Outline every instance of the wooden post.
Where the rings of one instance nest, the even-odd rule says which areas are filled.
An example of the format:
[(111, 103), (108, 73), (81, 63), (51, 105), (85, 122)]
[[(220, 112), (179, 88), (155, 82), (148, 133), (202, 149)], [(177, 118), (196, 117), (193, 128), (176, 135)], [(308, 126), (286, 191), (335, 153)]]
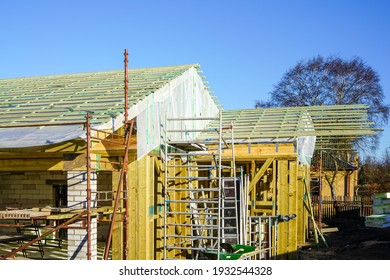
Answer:
[[(289, 201), (288, 192), (288, 160), (278, 160), (277, 172), (278, 176), (277, 177), (277, 215), (287, 215), (289, 210), (288, 205)], [(278, 225), (278, 242), (277, 247), (278, 251), (277, 255), (282, 259), (286, 259), (287, 257), (289, 243), (288, 245), (289, 222), (280, 222)]]
[[(288, 213), (289, 215), (293, 214), (297, 215), (298, 207), (298, 202), (297, 197), (298, 199), (297, 190), (298, 185), (297, 166), (297, 161), (289, 161), (289, 165), (288, 196)], [(297, 241), (298, 227), (297, 218), (288, 221), (288, 259), (297, 259)]]

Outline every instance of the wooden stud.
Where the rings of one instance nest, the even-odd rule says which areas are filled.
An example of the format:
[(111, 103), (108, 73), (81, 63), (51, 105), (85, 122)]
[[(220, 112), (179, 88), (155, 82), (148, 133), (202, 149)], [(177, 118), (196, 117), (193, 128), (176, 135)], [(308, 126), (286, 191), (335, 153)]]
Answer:
[[(288, 194), (288, 161), (284, 160), (278, 160), (277, 172), (278, 176), (277, 177), (277, 215), (285, 215), (289, 214), (288, 211), (288, 201), (289, 203)], [(286, 259), (288, 251), (288, 240), (289, 226), (288, 222), (280, 222), (278, 225), (278, 243), (277, 245), (278, 257), (282, 259)]]
[[(293, 214), (297, 215), (298, 208), (297, 191), (298, 184), (297, 169), (297, 161), (289, 161), (289, 169), (288, 192), (288, 213), (289, 215)], [(287, 249), (288, 253), (288, 259), (297, 259), (297, 234), (298, 230), (297, 225), (297, 218), (288, 221), (288, 245)]]

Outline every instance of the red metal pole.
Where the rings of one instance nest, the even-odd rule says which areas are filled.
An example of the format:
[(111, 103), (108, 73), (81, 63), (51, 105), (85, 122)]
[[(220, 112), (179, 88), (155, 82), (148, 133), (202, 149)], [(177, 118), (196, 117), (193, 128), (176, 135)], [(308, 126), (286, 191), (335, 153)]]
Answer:
[(86, 126), (87, 148), (87, 153), (86, 157), (87, 165), (87, 259), (89, 260), (93, 259), (91, 257), (91, 136), (90, 121), (90, 117), (91, 119), (90, 113), (87, 113), (86, 120)]
[(121, 172), (120, 178), (118, 184), (117, 192), (114, 204), (113, 214), (112, 219), (110, 225), (109, 233), (107, 239), (105, 250), (103, 258), (108, 260), (109, 251), (111, 243), (112, 235), (115, 221), (116, 217), (117, 210), (119, 206), (119, 202), (121, 194), (122, 187), (127, 169), (128, 159), (128, 153), (130, 145), (130, 141), (132, 134), (133, 125), (134, 121), (132, 119), (129, 130), (126, 134), (125, 147), (125, 152), (124, 156), (123, 165)]
[(5, 255), (0, 257), (0, 259), (2, 259), (4, 260), (14, 255), (19, 252), (28, 247), (34, 243), (38, 241), (43, 239), (48, 236), (54, 232), (60, 230), (58, 229), (64, 228), (68, 225), (72, 223), (76, 220), (80, 218), (84, 215), (85, 215), (87, 211), (83, 211), (83, 212), (78, 214), (72, 218), (62, 224), (61, 224), (45, 233), (41, 235), (35, 239), (23, 245), (9, 253)]
[[(124, 173), (123, 178), (124, 198), (125, 214), (123, 226), (124, 226), (124, 258), (126, 261), (128, 254), (128, 221), (129, 213), (128, 189), (127, 170), (128, 164), (127, 155), (123, 163)], [(124, 117), (125, 127), (128, 128), (128, 111), (129, 107), (128, 102), (128, 51), (129, 50), (125, 49), (124, 54), (124, 97), (125, 101), (124, 108)], [(133, 127), (133, 119), (130, 126), (130, 131), (128, 131), (131, 138), (131, 134)], [(128, 145), (131, 143), (129, 142), (126, 144)]]
[(128, 51), (129, 50), (125, 49), (124, 54), (124, 96), (125, 94), (124, 101), (124, 120), (126, 124), (128, 121), (128, 108), (129, 110), (128, 101)]

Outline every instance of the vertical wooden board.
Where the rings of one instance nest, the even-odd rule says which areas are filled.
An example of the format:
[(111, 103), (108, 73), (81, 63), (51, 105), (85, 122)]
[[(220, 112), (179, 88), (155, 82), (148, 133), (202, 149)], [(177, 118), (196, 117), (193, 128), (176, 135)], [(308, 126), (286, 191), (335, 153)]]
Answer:
[(133, 260), (137, 260), (137, 241), (136, 243), (137, 238), (136, 234), (137, 222), (138, 211), (137, 196), (138, 177), (137, 166), (137, 159), (132, 157), (129, 161), (128, 172), (128, 177), (129, 191), (128, 195), (129, 203), (129, 227), (128, 231), (129, 249), (128, 259)]
[(305, 233), (305, 224), (304, 222), (306, 209), (304, 207), (304, 190), (305, 190), (304, 186), (305, 166), (298, 166), (298, 172), (297, 193), (297, 241), (298, 245), (304, 245), (306, 236)]
[(272, 216), (276, 216), (277, 211), (276, 213), (277, 195), (277, 163), (275, 160), (272, 165), (272, 180), (271, 184), (272, 192), (272, 199), (273, 203), (272, 210)]
[[(298, 176), (297, 175), (297, 161), (289, 161), (289, 171), (288, 190), (289, 198), (288, 206), (289, 208), (288, 213), (297, 215), (298, 206), (297, 195)], [(288, 222), (288, 259), (297, 259), (297, 230), (298, 232), (297, 223), (297, 219), (293, 219)]]
[[(288, 160), (278, 160), (277, 170), (277, 215), (284, 215), (288, 214), (288, 164)], [(288, 246), (288, 223), (284, 222), (280, 222), (278, 225), (278, 242), (277, 247), (278, 257), (285, 260)]]
[(148, 201), (147, 210), (147, 229), (146, 227), (147, 233), (147, 254), (146, 256), (148, 260), (154, 260), (154, 254), (155, 250), (154, 219), (155, 208), (154, 201), (154, 160), (152, 156), (148, 156), (147, 167), (148, 172), (147, 173), (147, 197)]
[(147, 156), (146, 156), (138, 160), (137, 165), (138, 178), (137, 187), (137, 195), (138, 209), (136, 233), (137, 239), (136, 238), (137, 248), (137, 260), (146, 260), (147, 237), (147, 213), (148, 215), (147, 206)]
[[(255, 216), (255, 198), (256, 186), (249, 194), (249, 202), (248, 204), (250, 208), (250, 212), (249, 215), (251, 216)], [(256, 169), (256, 165), (255, 161), (252, 161), (251, 164), (251, 177), (252, 179), (255, 175)]]
[(124, 251), (123, 244), (123, 224), (122, 222), (118, 222), (116, 223), (115, 223), (113, 228), (112, 243), (111, 241), (112, 247), (112, 259), (115, 260), (123, 260), (124, 257), (123, 252)]

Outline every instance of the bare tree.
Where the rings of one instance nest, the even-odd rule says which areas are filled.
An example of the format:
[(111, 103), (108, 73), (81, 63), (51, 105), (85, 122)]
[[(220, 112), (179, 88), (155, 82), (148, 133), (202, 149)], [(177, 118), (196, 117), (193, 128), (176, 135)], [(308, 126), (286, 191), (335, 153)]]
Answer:
[[(292, 69), (288, 70), (270, 93), (272, 99), (268, 101), (257, 101), (255, 107), (285, 107), (298, 106), (331, 105), (365, 104), (370, 106), (368, 114), (370, 121), (375, 122), (377, 126), (381, 126), (387, 123), (390, 115), (390, 106), (384, 103), (384, 94), (380, 82), (379, 75), (369, 66), (364, 63), (361, 58), (357, 57), (348, 60), (344, 60), (338, 57), (333, 57), (323, 58), (321, 55), (305, 61), (300, 61)], [(365, 137), (359, 143), (353, 143), (361, 148), (375, 149), (379, 139), (378, 135), (377, 136)]]
[[(384, 95), (379, 76), (371, 67), (365, 64), (361, 58), (357, 57), (347, 60), (342, 59), (339, 57), (331, 57), (325, 58), (321, 56), (317, 56), (306, 61), (300, 61), (292, 68), (286, 72), (270, 93), (271, 99), (267, 101), (257, 101), (255, 107), (282, 107), (336, 105), (365, 104), (369, 105), (368, 118), (378, 126), (382, 126), (388, 122), (390, 111), (390, 106), (384, 103)], [(374, 150), (377, 146), (379, 139), (379, 135), (365, 136), (348, 143), (342, 142), (344, 147)], [(324, 177), (332, 192), (332, 196), (335, 197), (334, 184), (335, 177), (339, 168), (336, 163), (333, 176)], [(337, 163), (337, 159), (346, 158), (338, 150), (332, 151), (334, 158), (334, 162)], [(346, 140), (334, 139), (335, 144), (342, 144), (339, 142)]]

